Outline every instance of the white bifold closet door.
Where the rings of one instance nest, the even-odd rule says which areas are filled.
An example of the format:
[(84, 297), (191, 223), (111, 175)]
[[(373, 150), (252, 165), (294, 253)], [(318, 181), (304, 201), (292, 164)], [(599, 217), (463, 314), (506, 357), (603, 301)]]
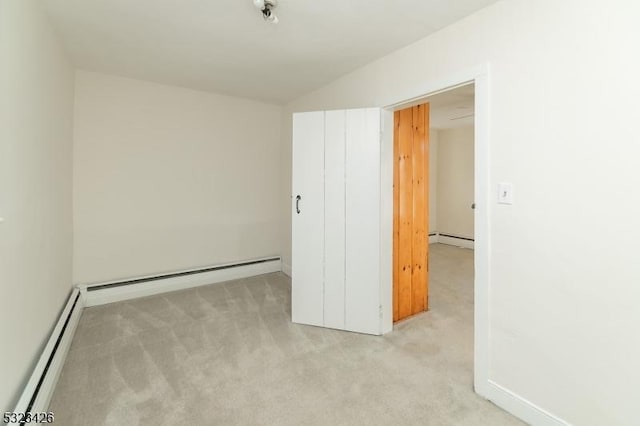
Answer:
[(380, 148), (381, 112), (379, 108), (296, 113), (293, 118), (292, 228), (292, 322), (372, 334), (381, 334), (380, 225)]

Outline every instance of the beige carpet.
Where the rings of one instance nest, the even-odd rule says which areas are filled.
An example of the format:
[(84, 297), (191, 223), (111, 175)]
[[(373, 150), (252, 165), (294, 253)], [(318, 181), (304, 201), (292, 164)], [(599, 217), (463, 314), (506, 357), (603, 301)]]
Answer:
[(472, 392), (472, 340), (473, 332), (472, 251), (443, 245), (431, 245), (431, 311), (397, 325), (392, 333), (378, 337), (292, 324), (290, 320), (290, 279), (279, 273), (86, 309), (83, 315), (50, 407), (59, 425), (436, 425), (502, 425), (522, 423)]

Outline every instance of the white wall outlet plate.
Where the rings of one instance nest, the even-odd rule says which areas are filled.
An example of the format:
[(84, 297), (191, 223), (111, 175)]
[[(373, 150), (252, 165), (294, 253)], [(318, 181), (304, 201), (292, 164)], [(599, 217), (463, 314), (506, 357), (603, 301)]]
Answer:
[(513, 184), (509, 183), (498, 183), (498, 204), (505, 204), (509, 205), (513, 204)]

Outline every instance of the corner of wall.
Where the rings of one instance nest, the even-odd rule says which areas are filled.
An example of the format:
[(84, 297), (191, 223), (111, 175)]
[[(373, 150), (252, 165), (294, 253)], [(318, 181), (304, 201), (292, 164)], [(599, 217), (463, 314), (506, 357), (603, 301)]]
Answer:
[[(25, 303), (7, 304), (0, 312), (0, 334), (4, 342), (11, 342), (3, 351), (3, 360), (0, 369), (3, 384), (0, 388), (0, 408), (12, 410), (52, 329), (62, 303), (71, 286), (72, 248), (72, 144), (74, 71), (67, 55), (46, 15), (42, 2), (31, 0), (19, 1), (3, 1), (0, 28), (0, 60), (3, 64), (0, 77), (0, 94), (11, 102), (0, 103), (0, 113), (3, 122), (1, 144), (11, 144), (3, 163), (3, 199), (0, 205), (5, 222), (1, 224), (4, 242), (0, 251), (0, 282), (13, 282), (11, 298)], [(30, 321), (15, 321), (27, 315)]]

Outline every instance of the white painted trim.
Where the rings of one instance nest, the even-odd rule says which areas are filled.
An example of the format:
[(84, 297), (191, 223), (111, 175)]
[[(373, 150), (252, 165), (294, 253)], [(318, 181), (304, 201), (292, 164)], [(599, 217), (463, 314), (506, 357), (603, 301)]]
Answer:
[[(426, 81), (410, 89), (402, 95), (383, 99), (383, 104), (387, 110), (395, 111), (420, 102), (423, 98), (470, 83), (475, 83), (474, 157), (475, 179), (474, 186), (474, 198), (476, 205), (474, 212), (475, 226), (474, 263), (475, 267), (474, 280), (474, 390), (481, 395), (488, 398), (489, 380), (489, 317), (490, 257), (490, 197), (489, 193), (490, 171), (490, 63), (485, 63), (451, 74), (443, 75), (441, 80)], [(390, 182), (382, 182), (384, 186)]]
[(448, 74), (439, 80), (426, 81), (410, 89), (403, 95), (390, 97), (382, 100), (383, 108), (394, 111), (402, 109), (422, 103), (425, 98), (463, 86), (472, 83), (477, 82), (476, 80), (488, 74), (489, 68), (489, 64), (485, 63), (468, 68), (457, 73)]
[(380, 258), (379, 262), (380, 286), (380, 304), (381, 322), (380, 327), (381, 335), (393, 331), (393, 221), (393, 157), (394, 115), (389, 109), (381, 109), (380, 169)]
[(488, 384), (488, 398), (498, 406), (507, 411), (531, 425), (550, 426), (569, 426), (569, 423), (543, 409), (540, 407), (489, 379)]
[(486, 397), (489, 377), (489, 367), (490, 363), (489, 354), (490, 347), (489, 316), (490, 268), (490, 235), (490, 193), (489, 188), (490, 174), (490, 67), (488, 63), (473, 71), (475, 87), (474, 124), (474, 198), (476, 205), (474, 212), (474, 361), (474, 388), (477, 393)]
[(282, 262), (281, 269), (282, 272), (286, 275), (291, 278), (292, 272), (292, 270), (291, 265), (285, 264), (287, 263)]
[(94, 290), (89, 288), (100, 285), (78, 286), (86, 297), (86, 307), (110, 303), (190, 288), (269, 273), (282, 271), (281, 259), (264, 262), (243, 265), (210, 271), (197, 272), (187, 275), (155, 279), (138, 283), (134, 283)]
[(436, 233), (433, 235), (429, 235), (428, 243), (431, 244), (438, 243), (439, 241), (439, 235), (440, 234)]
[(444, 236), (446, 235), (439, 234), (437, 238), (438, 243), (450, 245), (470, 249), (474, 249), (474, 241), (467, 240), (467, 239), (449, 236)]
[[(38, 391), (34, 403), (29, 412), (43, 412), (47, 410), (74, 335), (85, 304), (84, 298), (80, 293), (79, 289), (74, 288), (71, 293), (65, 306), (60, 315), (44, 349), (13, 412), (26, 412), (28, 405), (34, 394), (41, 377), (45, 374), (44, 379)], [(45, 369), (60, 336), (60, 340), (46, 373)], [(73, 304), (79, 294), (77, 301), (72, 313)], [(61, 335), (65, 322), (68, 324)]]

